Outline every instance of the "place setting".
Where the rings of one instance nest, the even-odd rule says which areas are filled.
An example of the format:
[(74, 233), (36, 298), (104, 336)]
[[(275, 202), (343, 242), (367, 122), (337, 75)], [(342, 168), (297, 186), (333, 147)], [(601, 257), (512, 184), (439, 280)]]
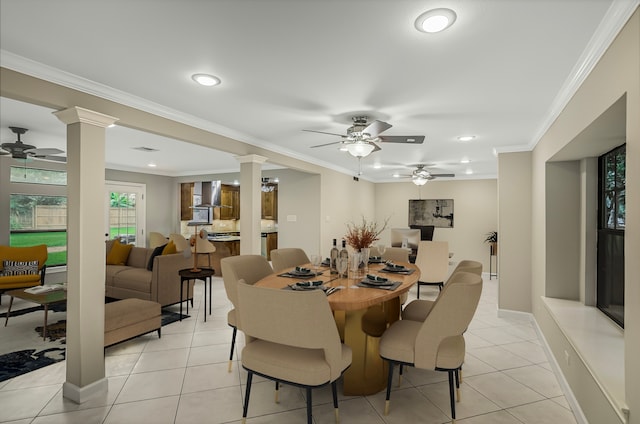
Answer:
[(314, 271), (309, 268), (298, 266), (291, 270), (284, 273), (278, 274), (278, 276), (283, 277), (291, 278), (308, 279), (321, 275), (322, 275), (322, 272), (318, 272), (317, 267), (315, 271)]
[(400, 281), (393, 281), (385, 277), (369, 274), (367, 274), (364, 279), (355, 285), (362, 288), (374, 288), (393, 291), (403, 283)]
[(324, 291), (327, 296), (331, 295), (343, 287), (330, 287), (324, 286), (324, 281), (319, 280), (315, 281), (302, 281), (290, 284), (283, 288), (296, 291), (307, 291), (320, 290)]
[(408, 268), (403, 265), (395, 264), (393, 262), (387, 261), (384, 266), (379, 272), (389, 273), (393, 273), (405, 275), (411, 275), (415, 270), (411, 268)]

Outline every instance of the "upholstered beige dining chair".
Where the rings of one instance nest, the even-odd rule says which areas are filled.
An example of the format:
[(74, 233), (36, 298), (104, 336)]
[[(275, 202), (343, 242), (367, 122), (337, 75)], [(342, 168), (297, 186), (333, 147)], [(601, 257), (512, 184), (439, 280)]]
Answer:
[(310, 260), (304, 250), (300, 248), (279, 248), (271, 251), (270, 255), (274, 272), (279, 272), (285, 269), (309, 263)]
[(407, 320), (396, 321), (384, 333), (380, 340), (380, 356), (389, 362), (385, 409), (385, 415), (389, 413), (391, 389), (394, 365), (399, 364), (401, 377), (403, 364), (426, 370), (447, 371), (449, 379), (449, 390), (452, 420), (455, 420), (454, 377), (456, 386), (459, 386), (458, 371), (464, 362), (465, 354), (465, 342), (463, 334), (474, 315), (480, 298), (482, 287), (482, 277), (466, 272), (457, 272), (439, 295), (426, 319), (422, 322)]
[(180, 234), (176, 233), (171, 233), (169, 236), (169, 240), (174, 242), (176, 249), (177, 252), (182, 252), (188, 249), (190, 249), (190, 245), (186, 238)]
[(149, 248), (155, 248), (164, 245), (168, 242), (168, 238), (161, 233), (157, 232), (150, 232), (149, 235)]
[[(209, 269), (212, 267), (211, 262), (211, 254), (216, 251), (216, 247), (207, 239), (207, 235), (206, 231), (202, 232), (195, 238), (195, 246), (192, 247), (192, 252), (196, 252), (197, 256), (206, 255)], [(198, 263), (200, 266), (200, 262), (198, 259)]]
[[(432, 308), (435, 301), (424, 299), (415, 299), (404, 308), (402, 312), (402, 319), (405, 319), (417, 321), (424, 321)], [(445, 286), (451, 282), (455, 274), (460, 271), (469, 272), (476, 275), (481, 276), (483, 267), (481, 262), (470, 260), (461, 260), (458, 264), (445, 284)]]
[(237, 290), (238, 281), (242, 279), (247, 284), (253, 285), (261, 279), (273, 273), (273, 270), (266, 258), (260, 255), (242, 255), (238, 256), (232, 256), (224, 258), (220, 261), (225, 291), (234, 308), (229, 311), (227, 317), (228, 324), (233, 330), (229, 359), (228, 370), (231, 373), (233, 361), (233, 355), (238, 327), (238, 313)]
[(409, 257), (410, 249), (407, 249), (399, 247), (387, 247), (381, 258), (386, 261), (409, 263)]
[(352, 349), (341, 342), (337, 327), (326, 295), (320, 290), (302, 292), (259, 287), (243, 284), (241, 280), (237, 286), (239, 313), (242, 330), (249, 339), (242, 351), (242, 366), (248, 371), (243, 412), (243, 423), (247, 417), (253, 374), (276, 381), (276, 389), (280, 382), (304, 388), (306, 392), (307, 412), (307, 423), (312, 424), (312, 389), (318, 387), (331, 384), (336, 421), (339, 421), (337, 398), (337, 380), (350, 365), (352, 360)]
[(420, 286), (437, 286), (441, 291), (448, 273), (449, 259), (449, 253), (448, 242), (444, 241), (420, 241), (418, 247), (415, 265), (419, 268), (421, 275), (417, 285), (417, 298), (420, 299)]

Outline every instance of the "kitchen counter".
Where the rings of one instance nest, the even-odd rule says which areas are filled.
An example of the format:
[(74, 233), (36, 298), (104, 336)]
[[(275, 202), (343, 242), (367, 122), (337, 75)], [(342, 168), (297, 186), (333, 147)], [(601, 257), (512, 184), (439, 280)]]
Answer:
[(219, 235), (211, 236), (212, 235), (208, 236), (208, 240), (212, 242), (224, 242), (239, 241), (241, 236), (237, 235)]

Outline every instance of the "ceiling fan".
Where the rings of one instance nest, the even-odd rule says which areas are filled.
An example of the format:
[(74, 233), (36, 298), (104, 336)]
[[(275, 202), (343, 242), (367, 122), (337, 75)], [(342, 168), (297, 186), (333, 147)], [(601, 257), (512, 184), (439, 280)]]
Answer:
[(339, 136), (342, 140), (330, 143), (312, 146), (312, 148), (322, 147), (335, 144), (339, 144), (353, 156), (359, 158), (368, 156), (371, 153), (382, 149), (375, 143), (382, 142), (421, 144), (424, 140), (425, 136), (381, 136), (379, 135), (393, 126), (383, 121), (376, 120), (369, 122), (367, 116), (352, 116), (353, 125), (347, 129), (347, 135), (311, 130), (302, 130), (304, 131)]
[(32, 158), (60, 162), (66, 162), (66, 158), (62, 156), (53, 156), (61, 153), (65, 153), (61, 150), (56, 148), (37, 148), (32, 145), (26, 144), (21, 141), (21, 136), (26, 133), (29, 129), (17, 127), (8, 127), (17, 136), (17, 140), (14, 142), (1, 143), (0, 155), (11, 155), (12, 158), (17, 159), (27, 159)]
[(393, 176), (400, 178), (411, 178), (413, 183), (419, 186), (421, 186), (425, 184), (429, 181), (439, 177), (455, 177), (455, 174), (451, 173), (443, 173), (437, 174), (429, 172), (425, 167), (426, 165), (422, 164), (413, 165), (417, 168), (409, 175), (403, 175), (397, 174)]

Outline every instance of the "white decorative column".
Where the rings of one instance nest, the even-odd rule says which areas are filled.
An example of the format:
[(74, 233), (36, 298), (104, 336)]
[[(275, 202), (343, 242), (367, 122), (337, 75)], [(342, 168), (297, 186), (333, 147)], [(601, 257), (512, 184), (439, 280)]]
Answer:
[(253, 155), (235, 156), (241, 165), (240, 186), (240, 218), (241, 228), (240, 255), (251, 254), (261, 254), (261, 166), (267, 159), (265, 156)]
[(78, 107), (74, 107), (53, 113), (67, 126), (67, 203), (68, 207), (67, 224), (67, 279), (66, 368), (66, 380), (63, 386), (63, 396), (77, 403), (82, 403), (97, 393), (106, 393), (109, 384), (105, 377), (104, 354), (105, 249), (104, 229), (105, 225), (105, 128), (115, 122), (116, 118)]

